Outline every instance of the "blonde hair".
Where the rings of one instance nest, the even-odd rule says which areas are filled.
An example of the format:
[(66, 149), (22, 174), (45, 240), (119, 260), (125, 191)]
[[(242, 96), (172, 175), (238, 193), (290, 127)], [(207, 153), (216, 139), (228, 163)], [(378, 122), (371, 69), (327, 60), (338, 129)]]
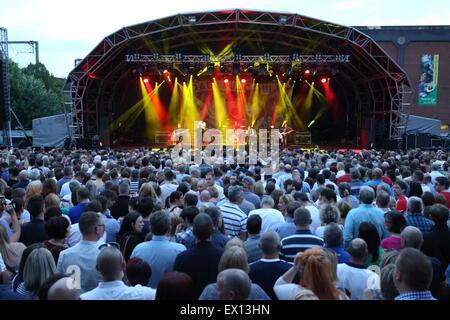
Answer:
[(52, 255), (48, 249), (44, 248), (39, 248), (32, 251), (28, 257), (25, 264), (23, 275), (24, 284), (26, 289), (36, 294), (44, 282), (51, 276), (56, 273), (56, 267), (54, 259)]
[(55, 207), (60, 208), (60, 203), (61, 203), (60, 199), (56, 194), (52, 193), (51, 193), (47, 195), (44, 200), (45, 208), (47, 209), (51, 207)]
[(150, 182), (147, 182), (141, 185), (139, 192), (139, 198), (150, 197), (154, 199), (156, 199), (158, 198), (155, 190)]
[(228, 241), (227, 242), (224, 248), (224, 250), (226, 250), (233, 246), (237, 246), (243, 248), (245, 251), (245, 246), (243, 241), (240, 239), (236, 237), (234, 237)]
[(6, 229), (3, 225), (0, 225), (0, 254), (3, 258), (5, 260), (12, 256), (13, 256), (17, 257), (17, 253), (12, 249), (10, 244), (9, 242), (9, 238)]
[(284, 194), (286, 195), (282, 195), (279, 199), (279, 201), (283, 200), (283, 202), (287, 205), (292, 202), (294, 201), (294, 199), (292, 195), (290, 194)]
[(300, 289), (294, 296), (294, 300), (319, 300), (319, 299), (311, 290), (305, 289)]
[(36, 180), (29, 183), (26, 188), (25, 197), (25, 202), (26, 202), (32, 197), (37, 195), (41, 195), (43, 187), (41, 181)]
[(265, 191), (263, 182), (261, 181), (255, 182), (253, 192), (257, 195), (261, 197), (263, 196)]
[(247, 254), (244, 248), (240, 247), (241, 246), (234, 245), (225, 250), (222, 255), (218, 267), (218, 271), (220, 272), (226, 269), (230, 269), (235, 268), (243, 270), (247, 273), (249, 272), (248, 259)]

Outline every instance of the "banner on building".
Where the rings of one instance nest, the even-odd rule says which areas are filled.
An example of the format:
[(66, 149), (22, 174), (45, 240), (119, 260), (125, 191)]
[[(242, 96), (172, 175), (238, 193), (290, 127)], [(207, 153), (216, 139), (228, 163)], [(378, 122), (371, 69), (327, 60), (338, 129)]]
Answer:
[(420, 74), (418, 94), (418, 105), (437, 105), (438, 80), (439, 55), (425, 54), (421, 55), (420, 66)]

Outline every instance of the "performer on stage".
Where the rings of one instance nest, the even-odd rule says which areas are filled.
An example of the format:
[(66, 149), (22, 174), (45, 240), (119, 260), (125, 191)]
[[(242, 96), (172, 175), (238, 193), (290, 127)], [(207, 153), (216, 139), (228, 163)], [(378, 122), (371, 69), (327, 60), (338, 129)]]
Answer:
[(295, 131), (294, 129), (290, 128), (286, 122), (280, 129), (281, 148), (282, 150), (287, 148), (288, 136), (291, 133)]

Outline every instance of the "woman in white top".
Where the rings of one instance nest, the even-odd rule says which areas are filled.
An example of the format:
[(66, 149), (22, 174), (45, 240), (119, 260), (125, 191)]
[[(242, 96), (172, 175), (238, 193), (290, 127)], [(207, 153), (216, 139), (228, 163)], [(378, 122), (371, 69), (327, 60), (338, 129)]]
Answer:
[[(336, 288), (333, 282), (334, 278), (331, 263), (329, 259), (321, 248), (311, 248), (302, 253), (298, 253), (294, 261), (294, 266), (292, 267), (275, 282), (274, 291), (279, 300), (294, 300), (299, 291), (310, 290), (321, 300), (348, 300), (348, 297), (342, 292)], [(301, 280), (299, 284), (292, 283), (293, 280), (298, 270), (301, 270)]]

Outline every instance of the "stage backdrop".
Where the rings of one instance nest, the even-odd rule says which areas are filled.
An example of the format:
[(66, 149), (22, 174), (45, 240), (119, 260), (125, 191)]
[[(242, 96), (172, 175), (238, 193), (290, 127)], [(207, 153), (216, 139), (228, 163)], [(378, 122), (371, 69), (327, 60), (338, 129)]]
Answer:
[(420, 74), (418, 96), (418, 105), (437, 105), (438, 81), (439, 55), (425, 54), (421, 55), (420, 66)]

